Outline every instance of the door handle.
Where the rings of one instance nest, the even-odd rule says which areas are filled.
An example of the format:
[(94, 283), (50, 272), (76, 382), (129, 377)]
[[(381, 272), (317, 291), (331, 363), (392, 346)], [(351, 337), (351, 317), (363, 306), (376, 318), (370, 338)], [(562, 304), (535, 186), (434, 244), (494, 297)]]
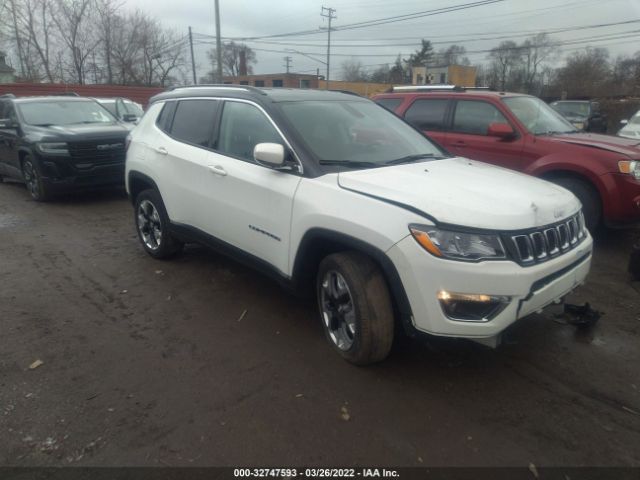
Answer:
[(219, 165), (211, 165), (207, 167), (210, 169), (209, 170), (213, 173), (220, 176), (226, 176), (227, 174), (226, 170), (221, 166)]
[(158, 154), (163, 155), (168, 155), (168, 152), (166, 148), (164, 147), (157, 147), (155, 150)]

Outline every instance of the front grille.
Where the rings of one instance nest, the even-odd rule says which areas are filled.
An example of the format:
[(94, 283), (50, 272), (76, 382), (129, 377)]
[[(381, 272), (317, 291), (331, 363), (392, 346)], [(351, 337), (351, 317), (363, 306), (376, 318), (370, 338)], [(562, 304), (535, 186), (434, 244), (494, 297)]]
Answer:
[(512, 234), (504, 235), (504, 239), (508, 249), (515, 261), (524, 266), (541, 263), (573, 249), (587, 237), (583, 216), (581, 212), (575, 215), (555, 224), (537, 229)]
[(124, 163), (126, 155), (124, 138), (111, 138), (98, 141), (71, 142), (68, 144), (71, 157), (75, 166), (80, 169), (89, 169), (97, 166), (119, 164)]

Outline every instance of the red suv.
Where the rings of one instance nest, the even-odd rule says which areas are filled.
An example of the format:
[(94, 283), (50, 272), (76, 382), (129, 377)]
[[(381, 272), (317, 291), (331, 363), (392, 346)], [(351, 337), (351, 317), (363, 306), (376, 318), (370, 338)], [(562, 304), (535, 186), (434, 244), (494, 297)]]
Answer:
[(376, 95), (373, 100), (391, 110), (454, 154), (520, 171), (549, 180), (572, 191), (582, 202), (587, 224), (592, 230), (602, 223), (609, 226), (640, 221), (640, 141), (611, 136), (580, 132), (570, 123), (540, 99), (527, 95), (452, 87), (446, 90), (410, 91)]

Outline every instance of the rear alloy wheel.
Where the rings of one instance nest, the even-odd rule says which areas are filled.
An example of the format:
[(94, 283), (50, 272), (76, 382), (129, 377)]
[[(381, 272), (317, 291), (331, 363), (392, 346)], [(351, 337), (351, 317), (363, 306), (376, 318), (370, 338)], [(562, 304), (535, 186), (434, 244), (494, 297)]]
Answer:
[(317, 279), (317, 296), (322, 325), (328, 340), (336, 352), (346, 360), (357, 365), (366, 365), (381, 361), (387, 357), (392, 346), (394, 333), (394, 321), (392, 303), (385, 279), (379, 268), (371, 258), (358, 252), (343, 252), (328, 256), (320, 263)]
[(43, 202), (49, 200), (51, 196), (42, 181), (41, 177), (30, 156), (26, 156), (22, 165), (22, 171), (24, 180), (28, 191), (34, 200)]
[(154, 190), (149, 189), (140, 193), (136, 199), (135, 210), (135, 220), (138, 236), (146, 252), (155, 258), (166, 258), (174, 255), (182, 249), (183, 244), (174, 238), (169, 231), (169, 222), (167, 214), (159, 194)]

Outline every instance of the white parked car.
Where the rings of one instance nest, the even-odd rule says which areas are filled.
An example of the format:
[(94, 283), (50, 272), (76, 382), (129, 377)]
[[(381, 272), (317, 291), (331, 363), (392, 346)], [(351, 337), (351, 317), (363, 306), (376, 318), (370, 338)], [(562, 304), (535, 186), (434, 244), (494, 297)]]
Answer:
[(450, 155), (393, 114), (369, 100), (345, 93), (312, 90), (266, 89), (227, 85), (214, 87), (183, 87), (155, 96), (138, 126), (130, 134), (126, 166), (127, 190), (134, 205), (137, 233), (146, 252), (159, 259), (177, 253), (185, 242), (199, 242), (218, 249), (262, 270), (297, 292), (316, 293), (320, 317), (329, 342), (343, 358), (358, 365), (384, 360), (391, 348), (396, 321), (412, 332), (469, 339), (496, 346), (502, 331), (517, 320), (558, 301), (585, 281), (591, 264), (592, 240), (585, 227), (579, 201), (567, 189), (506, 169)]
[(624, 126), (618, 131), (617, 136), (624, 137), (634, 139), (640, 139), (640, 110), (628, 120), (622, 120), (621, 122)]

